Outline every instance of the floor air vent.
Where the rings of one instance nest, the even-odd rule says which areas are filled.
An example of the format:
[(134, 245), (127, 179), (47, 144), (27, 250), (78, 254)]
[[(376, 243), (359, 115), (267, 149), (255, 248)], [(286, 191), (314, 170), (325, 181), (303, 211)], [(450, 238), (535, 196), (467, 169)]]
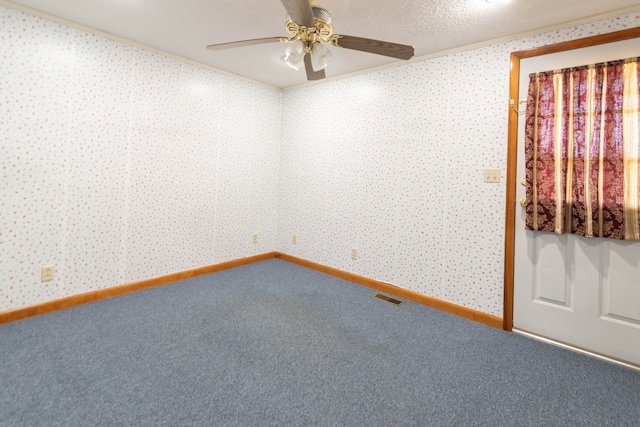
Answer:
[(397, 306), (403, 305), (404, 301), (388, 296), (383, 294), (378, 293), (374, 295), (373, 296), (373, 297), (390, 303)]

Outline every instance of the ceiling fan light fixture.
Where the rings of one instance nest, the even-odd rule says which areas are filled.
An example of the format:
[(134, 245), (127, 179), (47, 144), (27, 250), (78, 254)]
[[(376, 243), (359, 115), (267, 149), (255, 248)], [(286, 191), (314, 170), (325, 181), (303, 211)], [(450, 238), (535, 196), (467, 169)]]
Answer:
[(295, 70), (300, 70), (304, 66), (305, 46), (304, 42), (300, 40), (297, 40), (290, 42), (288, 47), (286, 48), (284, 58), (283, 56), (283, 61), (288, 65)]
[(325, 69), (331, 59), (332, 55), (330, 51), (320, 42), (316, 42), (312, 47), (311, 52), (311, 57), (313, 68), (314, 70), (319, 71)]
[(322, 80), (326, 77), (324, 71), (331, 59), (332, 53), (323, 43), (330, 44), (336, 48), (342, 48), (381, 55), (397, 59), (408, 60), (414, 56), (414, 46), (366, 38), (343, 35), (333, 33), (332, 17), (327, 9), (312, 4), (314, 0), (281, 0), (282, 5), (286, 8), (288, 18), (285, 24), (285, 28), (290, 37), (269, 37), (214, 44), (206, 46), (209, 50), (215, 51), (229, 48), (278, 42), (288, 42), (288, 46), (285, 50), (285, 55), (281, 57), (282, 61), (295, 70), (305, 69), (308, 81)]

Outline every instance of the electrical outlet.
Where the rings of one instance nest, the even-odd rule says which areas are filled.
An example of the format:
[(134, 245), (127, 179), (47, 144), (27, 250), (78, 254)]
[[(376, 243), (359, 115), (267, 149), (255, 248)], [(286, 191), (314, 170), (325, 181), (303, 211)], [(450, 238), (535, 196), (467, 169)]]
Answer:
[(293, 244), (297, 244), (298, 238), (297, 234), (293, 234), (292, 237), (292, 242)]
[(54, 265), (46, 265), (48, 266), (43, 266), (41, 270), (41, 280), (42, 282), (54, 280), (55, 270)]
[(484, 169), (483, 174), (483, 178), (484, 182), (489, 183), (499, 183), (500, 181), (500, 169)]
[(352, 248), (351, 251), (351, 258), (355, 260), (356, 259), (358, 259), (358, 249), (356, 248)]
[(258, 243), (258, 233), (254, 233), (252, 236), (252, 242), (254, 243)]

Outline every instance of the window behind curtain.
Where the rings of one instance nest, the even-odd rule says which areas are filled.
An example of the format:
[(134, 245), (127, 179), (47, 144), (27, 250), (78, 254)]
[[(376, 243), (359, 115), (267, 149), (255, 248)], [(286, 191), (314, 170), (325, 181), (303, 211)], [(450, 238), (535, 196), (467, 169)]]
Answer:
[(573, 233), (584, 236), (640, 240), (640, 128), (638, 124), (640, 116), (640, 77), (638, 73), (637, 58), (559, 70), (531, 74), (528, 92), (525, 131), (526, 180), (527, 186), (526, 229), (561, 233)]

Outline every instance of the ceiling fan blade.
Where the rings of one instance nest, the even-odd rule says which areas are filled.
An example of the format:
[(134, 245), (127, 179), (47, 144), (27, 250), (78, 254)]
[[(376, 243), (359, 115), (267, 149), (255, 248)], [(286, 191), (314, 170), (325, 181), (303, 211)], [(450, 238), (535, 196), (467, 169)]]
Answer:
[(407, 60), (414, 56), (414, 47), (412, 46), (389, 42), (365, 38), (343, 35), (338, 35), (332, 40), (332, 44), (338, 47), (367, 52), (392, 57), (400, 59)]
[(285, 42), (289, 40), (285, 37), (271, 37), (269, 38), (263, 38), (246, 40), (240, 41), (230, 42), (218, 44), (208, 45), (207, 49), (214, 51), (230, 48), (242, 47), (251, 45), (255, 45), (271, 43), (276, 42)]
[(296, 24), (308, 27), (309, 28), (315, 28), (315, 22), (312, 9), (309, 0), (281, 0), (281, 1), (288, 13), (291, 18)]
[(310, 54), (305, 54), (304, 61), (307, 78), (310, 81), (320, 80), (325, 78), (325, 74), (324, 70), (316, 71), (313, 68)]

